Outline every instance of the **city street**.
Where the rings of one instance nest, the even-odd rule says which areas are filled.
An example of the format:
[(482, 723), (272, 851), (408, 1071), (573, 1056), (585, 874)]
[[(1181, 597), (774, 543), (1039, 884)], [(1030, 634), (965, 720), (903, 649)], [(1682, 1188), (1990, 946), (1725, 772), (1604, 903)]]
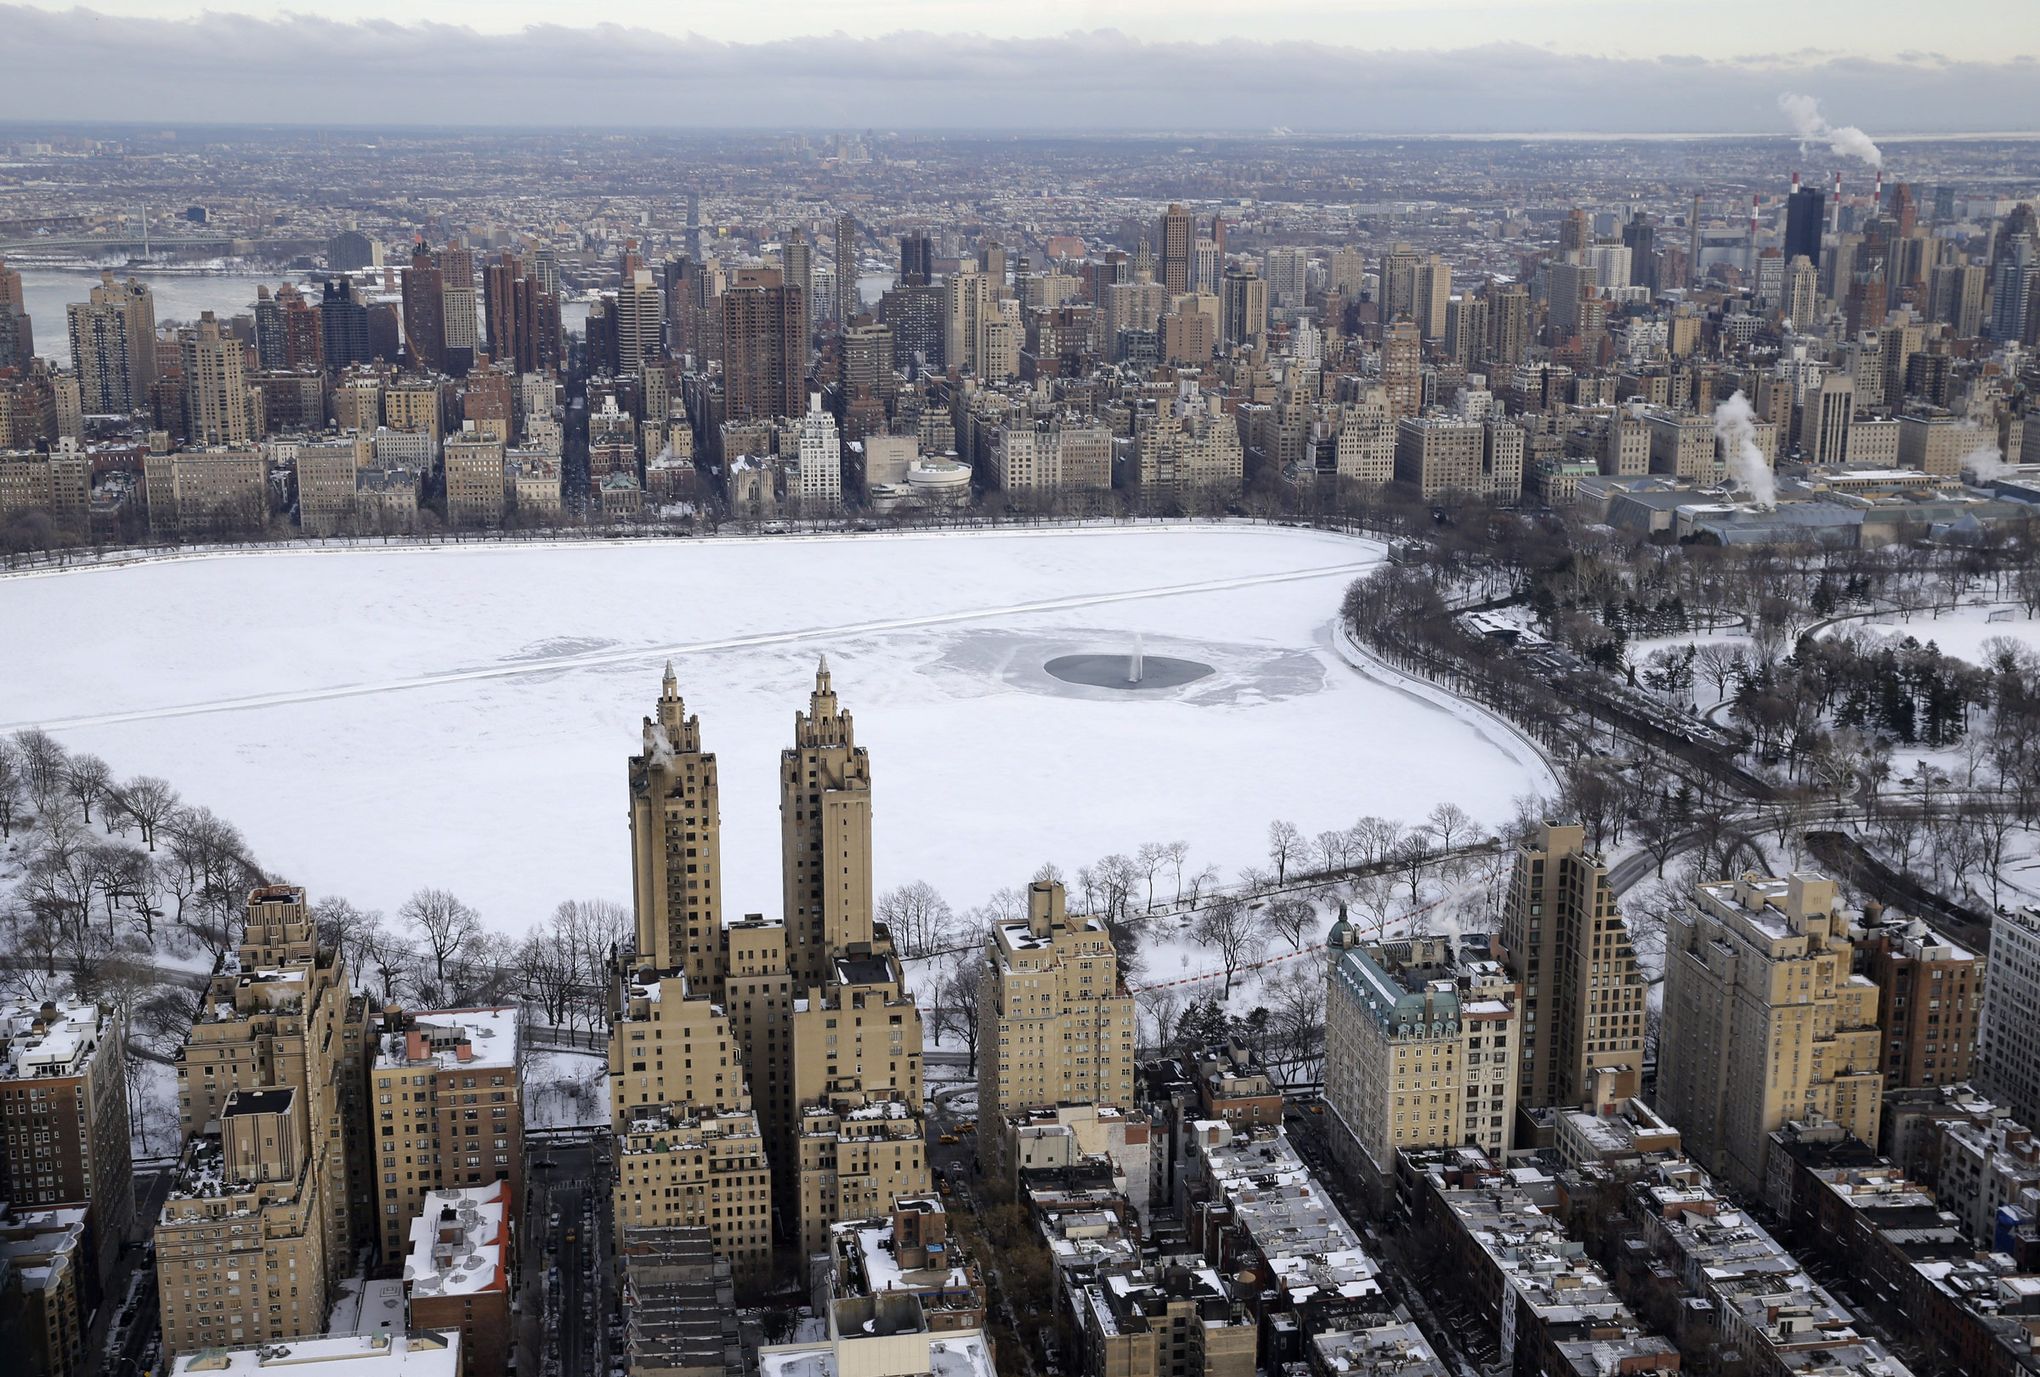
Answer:
[(520, 1339), (527, 1363), (534, 1354), (539, 1364), (530, 1370), (553, 1377), (602, 1377), (609, 1365), (608, 1323), (612, 1312), (613, 1241), (608, 1217), (607, 1176), (594, 1146), (586, 1142), (564, 1143), (532, 1139), (527, 1146), (530, 1175), (523, 1238), (524, 1322)]

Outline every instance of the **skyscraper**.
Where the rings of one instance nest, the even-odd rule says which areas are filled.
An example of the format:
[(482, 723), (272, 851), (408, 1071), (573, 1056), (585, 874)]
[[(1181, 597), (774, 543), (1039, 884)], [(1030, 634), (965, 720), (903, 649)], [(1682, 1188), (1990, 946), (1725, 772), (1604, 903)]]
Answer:
[(214, 312), (205, 311), (196, 326), (180, 331), (179, 342), (183, 375), (185, 436), (196, 445), (246, 445), (256, 438), (250, 418), (248, 391), (244, 376), (242, 344), (232, 336), (223, 334)]
[(859, 296), (857, 288), (856, 227), (854, 218), (848, 212), (837, 215), (834, 224), (834, 255), (836, 299), (834, 316), (839, 330), (848, 324), (855, 314)]
[(813, 332), (813, 303), (812, 299), (814, 279), (813, 245), (804, 230), (795, 226), (787, 235), (783, 251), (784, 279), (787, 284), (801, 289), (803, 296), (801, 339), (805, 342), (811, 340)]
[(1193, 260), (1196, 238), (1194, 216), (1180, 204), (1171, 204), (1160, 220), (1160, 277), (1165, 288), (1173, 295), (1192, 290), (1194, 265)]
[(93, 303), (119, 309), (128, 318), (126, 331), (130, 374), (134, 381), (137, 406), (158, 376), (156, 354), (156, 315), (152, 288), (132, 278), (116, 283), (112, 271), (102, 271), (100, 285), (91, 290), (90, 299)]
[(664, 297), (657, 280), (649, 270), (640, 267), (633, 270), (619, 287), (614, 314), (618, 373), (626, 375), (640, 372), (663, 353)]
[(1546, 822), (1539, 837), (1519, 848), (1506, 903), (1500, 945), (1505, 966), (1522, 987), (1522, 1045), (1518, 1103), (1525, 1108), (1574, 1108), (1619, 1102), (1639, 1092), (1643, 1058), (1645, 981), (1636, 966), (1630, 935), (1600, 859), (1586, 849), (1583, 827)]
[(436, 259), (422, 241), (414, 246), (411, 262), (402, 279), (403, 323), (406, 349), (414, 366), (434, 372), (443, 371), (446, 363), (444, 276)]
[(798, 440), (798, 469), (795, 489), (804, 515), (827, 514), (842, 507), (841, 436), (834, 416), (823, 409), (821, 395), (811, 392), (808, 410), (802, 422)]
[(129, 317), (119, 306), (86, 302), (67, 305), (67, 320), (72, 364), (78, 380), (82, 410), (89, 415), (128, 415), (146, 395), (146, 387), (138, 387), (132, 372), (132, 355), (128, 339)]
[(1803, 255), (1817, 268), (1820, 264), (1824, 201), (1824, 193), (1814, 188), (1799, 185), (1795, 173), (1794, 186), (1787, 199), (1785, 236), (1782, 248), (1788, 263), (1794, 256)]
[(324, 358), (328, 367), (337, 370), (369, 361), (374, 357), (367, 306), (356, 294), (352, 282), (330, 280), (324, 283), (318, 315)]
[(794, 745), (783, 751), (780, 768), (784, 920), (786, 928), (787, 967), (799, 989), (829, 983), (835, 955), (854, 945), (871, 943), (873, 932), (871, 876), (872, 798), (868, 752), (855, 744), (852, 716), (839, 706), (825, 658), (818, 665), (808, 712), (796, 712)]
[(724, 374), (727, 420), (747, 420), (797, 416), (803, 411), (807, 349), (800, 333), (804, 293), (784, 283), (780, 271), (772, 269), (745, 269), (722, 295)]
[(1251, 264), (1229, 266), (1225, 271), (1221, 299), (1221, 328), (1224, 342), (1235, 348), (1259, 345), (1266, 335), (1268, 308), (1268, 284)]
[(438, 255), (442, 281), (442, 309), (447, 371), (463, 377), (471, 368), (481, 340), (481, 334), (472, 251), (456, 240)]
[(643, 720), (644, 752), (630, 762), (629, 787), (637, 957), (663, 971), (678, 971), (704, 992), (718, 988), (721, 978), (721, 893), (719, 792), (715, 754), (703, 750), (699, 718), (687, 713), (670, 663), (666, 668), (656, 714)]
[(20, 273), (7, 267), (4, 258), (0, 258), (0, 369), (15, 368), (25, 370), (29, 359), (34, 355), (32, 324), (26, 310)]
[(926, 286), (932, 281), (933, 263), (932, 241), (924, 231), (901, 235), (899, 242), (900, 254), (899, 286)]

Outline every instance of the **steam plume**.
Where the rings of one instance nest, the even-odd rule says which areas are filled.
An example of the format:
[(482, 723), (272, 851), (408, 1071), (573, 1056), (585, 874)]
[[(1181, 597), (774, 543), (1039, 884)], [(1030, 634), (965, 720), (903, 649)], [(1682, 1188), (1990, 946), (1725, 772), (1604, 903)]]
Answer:
[(1883, 167), (1883, 153), (1863, 130), (1855, 126), (1832, 127), (1821, 113), (1818, 98), (1810, 96), (1788, 93), (1779, 96), (1778, 105), (1792, 123), (1805, 152), (1813, 143), (1824, 143), (1834, 154), (1858, 159), (1874, 167)]
[(1729, 471), (1742, 489), (1750, 494), (1756, 507), (1773, 511), (1777, 506), (1775, 480), (1769, 464), (1756, 441), (1755, 414), (1743, 392), (1739, 390), (1717, 406), (1713, 414), (1715, 433), (1726, 452)]

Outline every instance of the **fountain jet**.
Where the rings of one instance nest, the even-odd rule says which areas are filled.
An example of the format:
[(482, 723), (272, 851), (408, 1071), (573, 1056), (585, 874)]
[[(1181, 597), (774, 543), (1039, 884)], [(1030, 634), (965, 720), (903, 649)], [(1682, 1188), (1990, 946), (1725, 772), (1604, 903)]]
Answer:
[(1143, 647), (1141, 635), (1137, 632), (1129, 658), (1127, 682), (1137, 684), (1143, 679)]

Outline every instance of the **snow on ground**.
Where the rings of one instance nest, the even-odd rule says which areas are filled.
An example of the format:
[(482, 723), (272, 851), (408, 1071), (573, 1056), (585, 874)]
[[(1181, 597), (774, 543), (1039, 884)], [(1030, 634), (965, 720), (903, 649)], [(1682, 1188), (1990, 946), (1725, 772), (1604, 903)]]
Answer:
[[(1876, 637), (1911, 637), (1923, 645), (1933, 641), (1943, 653), (1977, 664), (1984, 663), (1984, 643), (2001, 636), (2040, 650), (2040, 620), (2031, 619), (2015, 604), (1966, 604), (1937, 616), (1924, 612), (1916, 613), (1909, 619), (1886, 613), (1871, 619), (1840, 621), (1826, 630), (1829, 635), (1860, 631)], [(1992, 615), (2008, 616), (2007, 620), (1991, 621)]]
[(611, 1121), (606, 1054), (596, 1053), (538, 1050), (528, 1053), (523, 1073), (524, 1121), (526, 1129), (560, 1129), (607, 1125)]
[[(1260, 865), (1268, 821), (1285, 817), (1310, 835), (1372, 813), (1415, 821), (1447, 799), (1491, 825), (1542, 776), (1472, 720), (1358, 674), (1331, 651), (1331, 628), (1344, 584), (1381, 557), (1375, 543), (1270, 526), (1179, 526), (645, 543), (252, 553), (0, 578), (0, 643), (34, 647), (34, 672), (0, 686), (0, 730), (34, 722), (132, 772), (159, 774), (241, 826), (261, 862), (283, 877), (387, 911), (423, 884), (452, 888), (499, 928), (520, 932), (566, 898), (629, 895), (625, 770), (669, 656), (720, 766), (726, 911), (779, 911), (777, 766), (822, 651), (874, 765), (877, 887), (926, 878), (961, 909), (1054, 859), (1067, 870), (1147, 841), (1188, 840), (1194, 865)], [(1039, 667), (1054, 655), (1127, 649), (1138, 633), (1148, 653), (1202, 660), (1218, 672), (1188, 687), (1132, 695), (1060, 685)]]

